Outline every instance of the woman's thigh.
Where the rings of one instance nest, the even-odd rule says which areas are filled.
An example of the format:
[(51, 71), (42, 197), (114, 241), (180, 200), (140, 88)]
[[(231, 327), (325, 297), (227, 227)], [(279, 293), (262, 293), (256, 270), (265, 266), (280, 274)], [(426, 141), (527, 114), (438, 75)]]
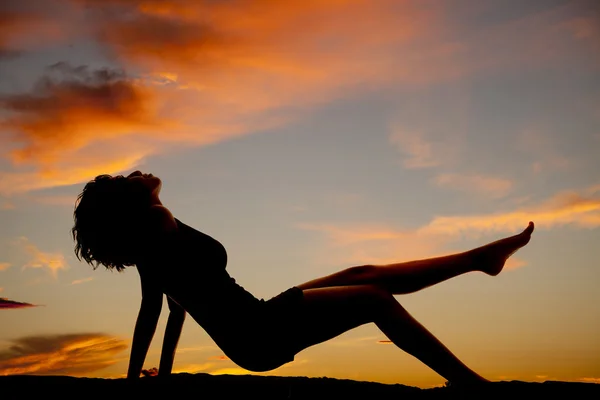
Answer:
[(219, 345), (233, 361), (242, 367), (254, 371), (266, 371), (271, 370), (293, 360), (295, 354), (311, 346), (324, 342), (352, 329), (367, 323), (376, 321), (396, 301), (389, 292), (376, 285), (354, 285), (350, 286), (338, 286), (303, 290), (301, 298), (297, 299), (293, 292), (285, 292), (282, 297), (274, 298), (266, 303), (264, 313), (251, 321), (245, 320), (244, 326), (229, 330), (236, 333), (236, 338), (216, 338)]
[(297, 315), (293, 325), (297, 331), (294, 335), (298, 351), (333, 338), (345, 332), (367, 323), (374, 322), (390, 308), (396, 301), (390, 293), (376, 285), (354, 285), (350, 286), (338, 286), (303, 290), (303, 299), (301, 309)]

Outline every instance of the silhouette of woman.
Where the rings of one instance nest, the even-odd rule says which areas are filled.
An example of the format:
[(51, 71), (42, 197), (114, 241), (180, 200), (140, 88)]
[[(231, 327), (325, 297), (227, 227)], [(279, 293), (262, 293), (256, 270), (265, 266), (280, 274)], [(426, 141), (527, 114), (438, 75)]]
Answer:
[(186, 312), (204, 329), (227, 356), (241, 367), (251, 371), (269, 371), (293, 360), (297, 353), (311, 346), (326, 341), (363, 324), (374, 323), (398, 347), (420, 360), (452, 383), (461, 384), (488, 382), (465, 365), (399, 304), (394, 295), (412, 293), (467, 272), (480, 271), (493, 276), (500, 273), (508, 257), (528, 243), (534, 227), (532, 222), (519, 234), (464, 252), (441, 257), (386, 265), (368, 265), (356, 266), (291, 288), (269, 300), (258, 299), (238, 285), (226, 271), (227, 256), (224, 247), (216, 240), (188, 226), (175, 218), (159, 199), (161, 180), (153, 175), (136, 171), (127, 176), (100, 175), (85, 185), (77, 200), (72, 231), (76, 256), (96, 268), (100, 265), (120, 271), (127, 266), (136, 266), (141, 279), (142, 301), (134, 332), (127, 378), (139, 378), (160, 314), (163, 298), (166, 293), (170, 311), (164, 338), (158, 375), (170, 375)]

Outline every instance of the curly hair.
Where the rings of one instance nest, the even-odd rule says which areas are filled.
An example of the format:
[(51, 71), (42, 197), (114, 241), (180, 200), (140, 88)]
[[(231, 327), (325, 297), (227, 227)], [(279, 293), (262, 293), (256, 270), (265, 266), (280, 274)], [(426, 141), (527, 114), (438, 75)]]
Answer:
[(144, 212), (150, 205), (150, 197), (144, 189), (138, 185), (133, 184), (124, 176), (99, 175), (93, 180), (87, 183), (82, 192), (78, 195), (74, 212), (74, 227), (70, 230), (75, 243), (75, 255), (80, 260), (84, 260), (95, 269), (100, 265), (104, 265), (107, 269), (121, 271), (127, 266), (135, 265), (135, 255), (132, 250), (143, 228), (143, 218)]

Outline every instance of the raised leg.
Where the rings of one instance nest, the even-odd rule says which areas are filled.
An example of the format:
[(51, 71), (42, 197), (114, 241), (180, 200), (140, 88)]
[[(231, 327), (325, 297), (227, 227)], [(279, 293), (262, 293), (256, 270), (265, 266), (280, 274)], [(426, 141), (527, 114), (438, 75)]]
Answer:
[(303, 312), (299, 319), (300, 326), (301, 348), (303, 349), (330, 339), (365, 323), (374, 322), (390, 340), (400, 348), (423, 362), (439, 374), (451, 382), (464, 384), (486, 382), (486, 380), (470, 369), (454, 355), (436, 338), (404, 309), (389, 292), (378, 286), (364, 285), (322, 288), (304, 290), (304, 303)]
[(327, 287), (359, 285), (375, 285), (383, 287), (394, 294), (404, 294), (414, 292), (471, 271), (481, 271), (491, 275), (497, 275), (502, 269), (507, 259), (519, 249), (529, 242), (534, 226), (531, 221), (527, 228), (521, 233), (466, 252), (428, 259), (385, 265), (368, 265), (353, 267), (328, 276), (310, 281), (298, 286), (302, 290)]

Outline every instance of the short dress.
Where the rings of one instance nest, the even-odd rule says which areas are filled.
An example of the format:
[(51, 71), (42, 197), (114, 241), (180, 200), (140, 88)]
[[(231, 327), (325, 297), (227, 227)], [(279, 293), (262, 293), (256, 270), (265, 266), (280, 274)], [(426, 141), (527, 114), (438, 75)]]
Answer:
[(301, 321), (303, 317), (303, 293), (301, 289), (293, 287), (268, 300), (258, 299), (238, 284), (226, 271), (227, 253), (223, 245), (211, 237), (175, 219), (178, 226), (177, 232), (165, 238), (157, 246), (167, 251), (154, 252), (154, 262), (161, 262), (155, 257), (166, 257), (164, 261), (169, 267), (168, 274), (161, 274), (162, 268), (156, 268), (157, 274), (156, 278), (162, 291), (182, 306), (194, 318), (231, 360), (241, 367), (255, 372), (271, 370), (293, 360), (296, 353), (302, 349)]

